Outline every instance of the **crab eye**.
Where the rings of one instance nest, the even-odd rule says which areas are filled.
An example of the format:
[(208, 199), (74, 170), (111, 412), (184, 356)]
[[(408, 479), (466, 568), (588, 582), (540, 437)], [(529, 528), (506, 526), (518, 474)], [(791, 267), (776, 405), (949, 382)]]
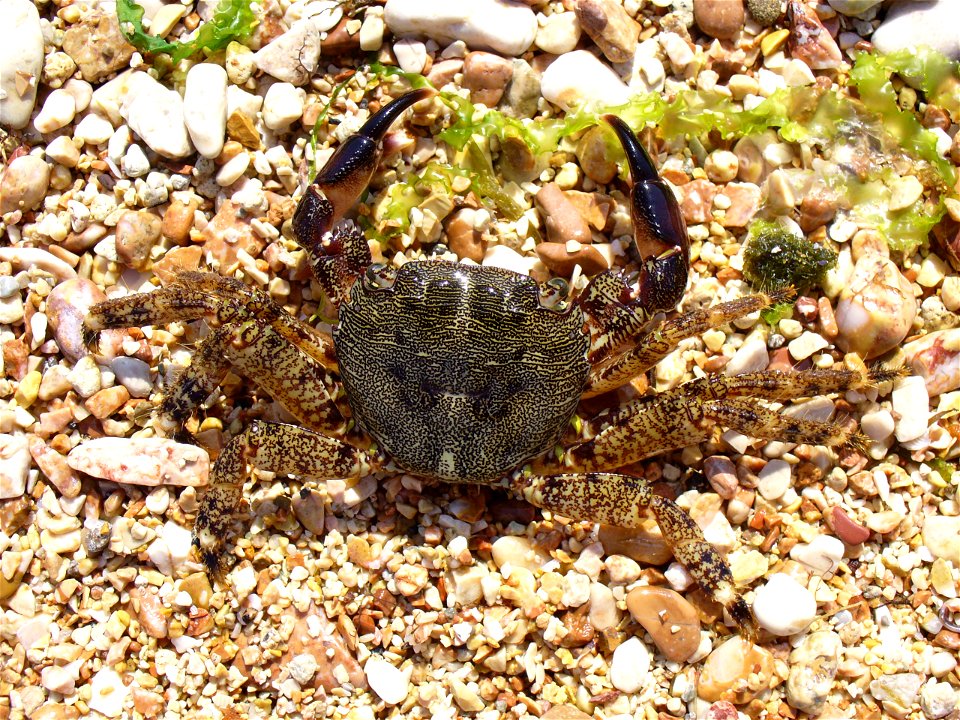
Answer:
[(552, 278), (541, 288), (540, 297), (540, 305), (545, 308), (559, 312), (563, 312), (567, 307), (567, 303), (570, 293), (570, 287), (568, 282), (561, 278)]
[(396, 277), (396, 270), (393, 268), (383, 263), (372, 263), (366, 270), (364, 277), (364, 284), (366, 288), (371, 290), (388, 288), (392, 287)]

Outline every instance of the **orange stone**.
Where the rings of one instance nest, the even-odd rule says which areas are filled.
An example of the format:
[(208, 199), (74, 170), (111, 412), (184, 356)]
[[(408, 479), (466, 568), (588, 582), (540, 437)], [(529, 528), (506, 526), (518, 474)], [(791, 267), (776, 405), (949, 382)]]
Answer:
[(700, 641), (700, 624), (696, 608), (675, 591), (667, 588), (652, 586), (639, 586), (630, 591), (626, 598), (626, 605), (632, 616), (651, 636), (660, 652), (670, 661), (683, 662), (690, 658), (698, 648)]

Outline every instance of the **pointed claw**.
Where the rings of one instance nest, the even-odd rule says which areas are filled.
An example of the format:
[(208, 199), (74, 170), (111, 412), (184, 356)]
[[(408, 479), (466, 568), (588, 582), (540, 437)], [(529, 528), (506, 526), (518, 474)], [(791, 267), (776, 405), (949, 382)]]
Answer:
[(295, 231), (301, 242), (310, 242), (323, 236), (357, 201), (367, 186), (380, 160), (382, 140), (391, 125), (411, 106), (433, 95), (435, 91), (427, 87), (406, 94), (392, 101), (372, 116), (360, 129), (341, 144), (320, 171), (301, 200), (293, 219)]
[(689, 268), (689, 240), (679, 203), (670, 188), (660, 177), (653, 162), (635, 134), (624, 121), (613, 115), (603, 115), (604, 120), (610, 124), (624, 149), (633, 184), (631, 192), (631, 208), (636, 244), (642, 259), (640, 300), (649, 312), (673, 309), (682, 297), (686, 285)]

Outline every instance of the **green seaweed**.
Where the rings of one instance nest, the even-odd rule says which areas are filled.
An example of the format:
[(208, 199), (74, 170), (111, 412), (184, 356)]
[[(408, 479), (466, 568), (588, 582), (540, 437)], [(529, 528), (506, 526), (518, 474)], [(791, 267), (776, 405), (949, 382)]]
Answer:
[(833, 251), (794, 234), (779, 224), (758, 220), (751, 225), (749, 236), (744, 252), (744, 262), (743, 271), (745, 278), (761, 291), (768, 292), (793, 287), (799, 292), (822, 283), (825, 273), (836, 264), (837, 256)]
[(211, 20), (201, 25), (192, 39), (184, 42), (170, 42), (146, 32), (143, 27), (144, 8), (131, 0), (117, 0), (117, 15), (121, 31), (129, 42), (142, 53), (169, 53), (176, 64), (202, 50), (212, 53), (225, 48), (232, 40), (247, 38), (259, 21), (253, 8), (257, 0), (221, 0)]

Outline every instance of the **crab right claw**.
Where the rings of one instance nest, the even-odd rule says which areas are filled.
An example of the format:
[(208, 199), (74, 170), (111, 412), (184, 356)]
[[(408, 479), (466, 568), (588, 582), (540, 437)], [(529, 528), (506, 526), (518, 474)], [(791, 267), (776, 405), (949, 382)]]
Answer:
[(339, 146), (320, 171), (300, 201), (293, 218), (294, 230), (301, 243), (313, 246), (319, 245), (321, 239), (355, 204), (368, 185), (378, 165), (382, 152), (382, 141), (392, 124), (411, 106), (434, 95), (435, 91), (430, 88), (422, 88), (408, 93), (392, 101), (377, 112), (354, 134), (349, 137)]
[(669, 186), (661, 179), (650, 157), (630, 127), (619, 117), (607, 114), (602, 117), (613, 129), (625, 152), (633, 184), (631, 192), (631, 210), (636, 244), (642, 259), (639, 300), (649, 313), (674, 309), (681, 299), (687, 283), (689, 268), (689, 239), (679, 203)]

